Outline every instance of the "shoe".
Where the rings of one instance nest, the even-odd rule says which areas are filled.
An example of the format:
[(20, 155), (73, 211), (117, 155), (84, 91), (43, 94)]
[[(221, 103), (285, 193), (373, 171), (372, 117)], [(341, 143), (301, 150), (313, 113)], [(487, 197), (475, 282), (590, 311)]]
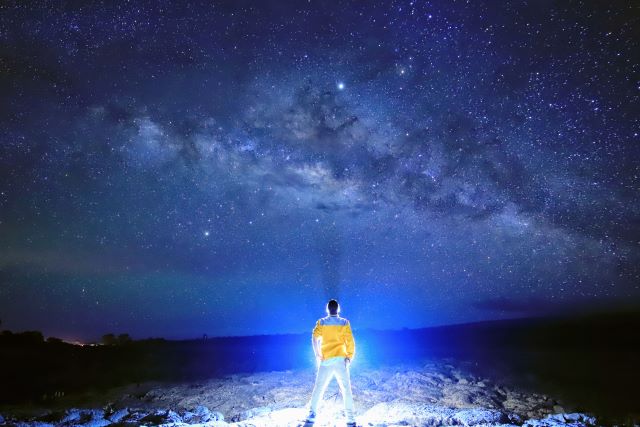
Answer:
[(351, 422), (347, 422), (346, 424), (346, 427), (357, 427), (357, 425), (355, 421)]
[(314, 423), (316, 419), (316, 415), (315, 412), (311, 411), (310, 411), (306, 418), (305, 422), (310, 423)]

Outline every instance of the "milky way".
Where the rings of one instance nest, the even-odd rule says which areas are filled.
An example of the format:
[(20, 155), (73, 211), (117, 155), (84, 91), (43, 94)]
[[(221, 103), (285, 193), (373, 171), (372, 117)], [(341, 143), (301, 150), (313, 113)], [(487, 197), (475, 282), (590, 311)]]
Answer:
[(136, 337), (304, 332), (321, 313), (327, 297), (337, 297), (355, 327), (390, 329), (526, 316), (545, 316), (606, 307), (613, 308), (640, 301), (640, 148), (640, 11), (629, 2), (482, 2), (448, 2), (192, 2), (144, 1), (113, 4), (6, 2), (0, 8), (0, 316), (3, 328), (39, 330), (63, 337), (94, 338), (108, 332), (129, 332)]

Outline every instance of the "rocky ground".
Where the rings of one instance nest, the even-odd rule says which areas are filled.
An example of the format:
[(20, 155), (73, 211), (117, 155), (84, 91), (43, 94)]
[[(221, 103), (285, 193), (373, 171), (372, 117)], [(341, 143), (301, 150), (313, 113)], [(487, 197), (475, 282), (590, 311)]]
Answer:
[[(217, 426), (297, 426), (306, 414), (305, 406), (309, 399), (314, 379), (314, 371), (309, 369), (302, 371), (269, 372), (237, 375), (197, 382), (177, 384), (146, 384), (116, 390), (74, 409), (64, 409), (62, 401), (56, 410), (17, 411), (13, 408), (4, 408), (0, 424), (6, 425), (46, 427), (51, 425), (80, 426), (186, 425)], [(596, 419), (586, 414), (574, 413), (551, 397), (514, 389), (471, 374), (462, 365), (443, 362), (431, 362), (416, 366), (398, 366), (379, 368), (352, 367), (352, 382), (357, 420), (363, 426), (517, 426), (533, 427), (570, 426), (576, 427), (597, 425)], [(323, 427), (345, 425), (341, 414), (342, 400), (334, 380), (326, 392), (316, 426)]]

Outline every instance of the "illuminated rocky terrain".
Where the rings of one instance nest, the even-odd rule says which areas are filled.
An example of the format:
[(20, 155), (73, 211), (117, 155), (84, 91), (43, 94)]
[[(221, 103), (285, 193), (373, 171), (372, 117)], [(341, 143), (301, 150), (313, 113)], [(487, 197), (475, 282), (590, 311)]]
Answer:
[[(524, 426), (529, 427), (597, 425), (596, 419), (586, 414), (576, 413), (550, 396), (514, 389), (474, 375), (451, 364), (430, 362), (420, 366), (401, 365), (376, 369), (352, 366), (352, 381), (358, 423), (364, 426)], [(5, 414), (7, 425), (33, 426), (62, 425), (100, 426), (113, 425), (140, 425), (265, 426), (302, 426), (314, 379), (313, 369), (233, 375), (224, 378), (180, 384), (144, 384), (118, 389), (92, 402), (101, 409), (62, 409), (12, 418)], [(343, 426), (341, 395), (334, 380), (328, 388), (315, 426)]]

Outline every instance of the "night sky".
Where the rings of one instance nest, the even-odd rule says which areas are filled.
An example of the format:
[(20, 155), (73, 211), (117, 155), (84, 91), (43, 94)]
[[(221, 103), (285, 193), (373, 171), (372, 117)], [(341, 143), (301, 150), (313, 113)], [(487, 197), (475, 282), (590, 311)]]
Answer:
[(354, 328), (397, 329), (506, 318), (577, 313), (595, 309), (613, 309), (640, 302), (640, 9), (635, 2), (369, 1), (246, 1), (210, 2), (145, 0), (125, 2), (1, 2), (0, 16), (0, 329), (34, 329), (66, 339), (95, 339), (108, 332), (176, 338), (222, 335), (309, 332), (329, 297), (338, 297)]

